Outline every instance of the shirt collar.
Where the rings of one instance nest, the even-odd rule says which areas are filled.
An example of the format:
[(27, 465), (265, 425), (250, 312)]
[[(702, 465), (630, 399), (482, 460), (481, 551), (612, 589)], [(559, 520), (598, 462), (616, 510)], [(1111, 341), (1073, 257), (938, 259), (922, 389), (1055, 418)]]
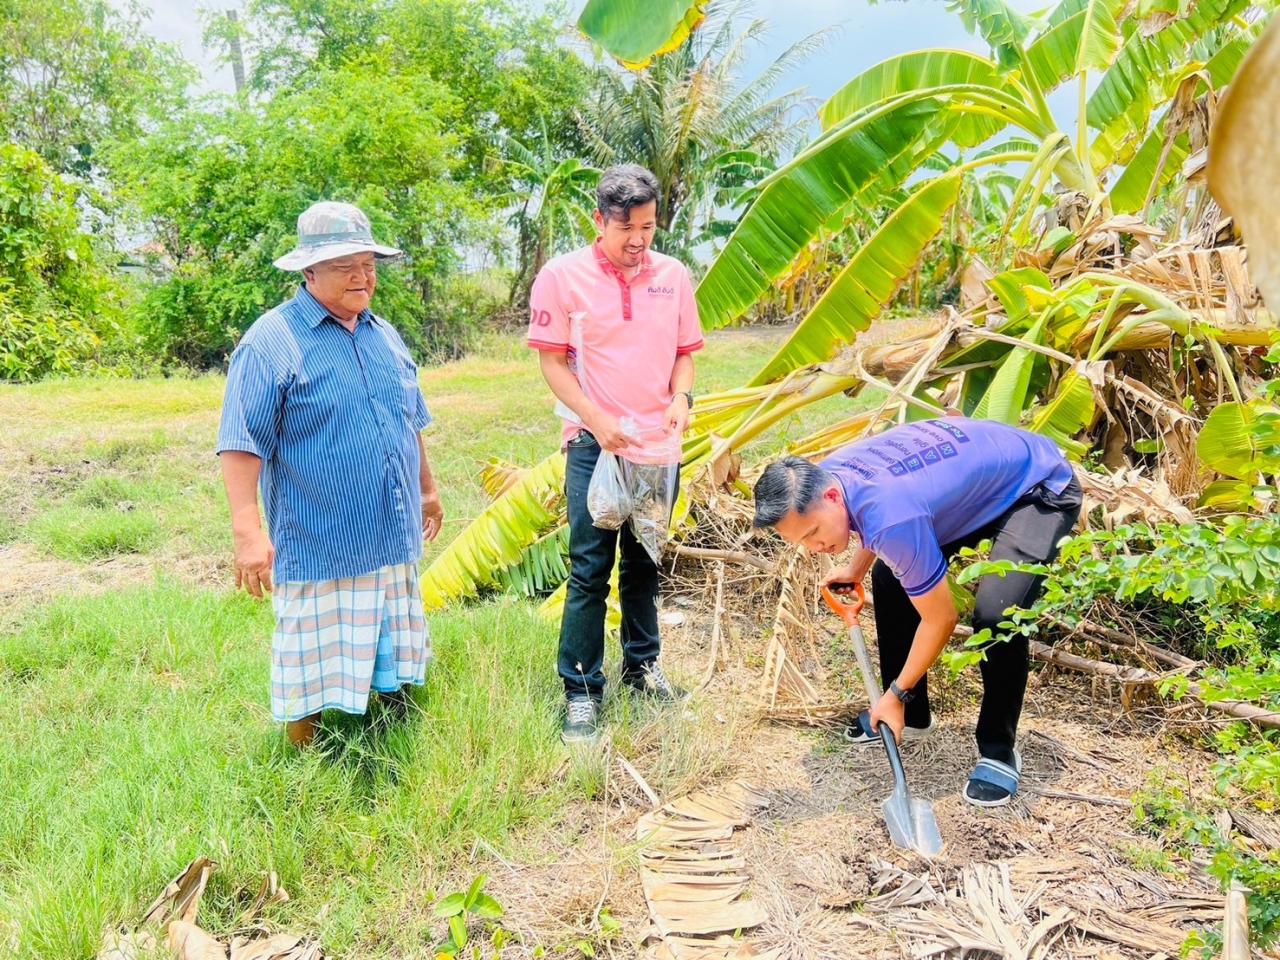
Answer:
[[(315, 297), (309, 292), (304, 281), (300, 286), (298, 295), (293, 299), (293, 304), (310, 327), (314, 329), (327, 319), (333, 319), (335, 323), (339, 323)], [(378, 319), (367, 307), (357, 315), (357, 322), (372, 322)]]
[[(850, 503), (850, 491), (845, 478), (833, 473), (831, 475), (840, 490), (844, 507), (851, 532), (857, 534), (861, 543), (862, 536), (860, 528)], [(859, 482), (850, 478), (853, 483)]]
[[(628, 282), (624, 274), (615, 267), (605, 254), (602, 248), (602, 238), (597, 237), (592, 246), (593, 254), (597, 263), (606, 274)], [(638, 277), (652, 269), (653, 263), (647, 249), (642, 256), (640, 269), (634, 277)]]

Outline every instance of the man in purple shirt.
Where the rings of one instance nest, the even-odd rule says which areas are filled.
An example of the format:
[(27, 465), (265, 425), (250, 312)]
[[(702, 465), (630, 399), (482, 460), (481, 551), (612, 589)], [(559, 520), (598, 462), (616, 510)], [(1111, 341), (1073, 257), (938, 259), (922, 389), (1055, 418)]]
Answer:
[[(1081, 508), (1081, 489), (1069, 464), (1050, 439), (999, 423), (954, 417), (903, 425), (853, 443), (816, 465), (795, 456), (770, 464), (756, 485), (755, 527), (774, 527), (785, 539), (815, 552), (842, 553), (855, 533), (860, 541), (849, 562), (828, 573), (826, 583), (861, 583), (870, 569), (884, 694), (846, 734), (856, 743), (872, 743), (878, 723), (886, 722), (898, 738), (919, 739), (933, 730), (927, 691), (927, 672), (953, 633), (958, 616), (946, 577), (948, 561), (961, 548), (992, 539), (991, 559), (1033, 563), (1054, 559), (1061, 539), (1073, 529)], [(1008, 804), (1019, 783), (1020, 760), (1014, 745), (1029, 669), (1027, 637), (1016, 635), (988, 647), (981, 668), (984, 690), (976, 732), (980, 759), (965, 789), (966, 800), (981, 807)], [(990, 574), (979, 581), (972, 624), (976, 632), (988, 627), (996, 634), (1008, 608), (1029, 606), (1039, 594), (1042, 577), (1016, 573), (1001, 577)]]

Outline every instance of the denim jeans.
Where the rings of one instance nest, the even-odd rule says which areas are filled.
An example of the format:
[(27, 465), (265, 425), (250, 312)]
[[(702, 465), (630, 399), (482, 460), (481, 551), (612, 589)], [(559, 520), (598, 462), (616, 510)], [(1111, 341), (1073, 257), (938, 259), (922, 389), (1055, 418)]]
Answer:
[[(1059, 495), (1038, 486), (1014, 504), (1002, 517), (953, 543), (942, 545), (942, 552), (948, 560), (964, 546), (975, 546), (985, 539), (992, 539), (991, 559), (1030, 563), (1049, 562), (1058, 555), (1058, 541), (1073, 530), (1082, 506), (1082, 490), (1075, 478)], [(1029, 638), (1017, 634), (989, 646), (979, 668), (984, 686), (975, 736), (981, 756), (1012, 764), (1015, 739), (1029, 672)], [(921, 619), (909, 597), (888, 566), (878, 559), (872, 567), (872, 590), (883, 688), (897, 677), (906, 661)], [(1008, 607), (1026, 608), (1038, 598), (1044, 578), (1024, 573), (1012, 573), (1002, 577), (992, 573), (979, 579), (972, 625), (975, 632), (989, 627), (996, 634)], [(920, 728), (930, 723), (927, 676), (914, 687), (915, 696), (905, 709), (906, 724)]]
[(659, 569), (625, 523), (618, 531), (595, 527), (587, 506), (587, 491), (601, 449), (593, 436), (584, 429), (567, 447), (566, 486), (570, 532), (570, 574), (560, 633), (558, 667), (568, 697), (589, 696), (599, 702), (603, 696), (605, 681), (603, 669), (606, 608), (614, 562), (620, 544), (621, 556), (618, 581), (622, 615), (621, 634), (623, 680), (639, 679), (645, 666), (659, 657), (660, 645), (656, 605)]

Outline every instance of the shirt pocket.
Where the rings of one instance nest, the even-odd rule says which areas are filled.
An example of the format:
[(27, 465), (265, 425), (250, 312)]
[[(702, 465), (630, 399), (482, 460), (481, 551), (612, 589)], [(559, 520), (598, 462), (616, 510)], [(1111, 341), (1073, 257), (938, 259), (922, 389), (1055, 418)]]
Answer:
[(400, 375), (402, 402), (404, 412), (408, 418), (413, 419), (417, 412), (418, 406), (419, 385), (416, 376), (416, 372), (402, 371)]

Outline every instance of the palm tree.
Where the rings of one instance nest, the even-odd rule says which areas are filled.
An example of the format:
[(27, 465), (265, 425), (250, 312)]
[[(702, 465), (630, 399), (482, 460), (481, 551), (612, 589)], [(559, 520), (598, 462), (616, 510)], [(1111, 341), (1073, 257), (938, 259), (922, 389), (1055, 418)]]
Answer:
[(501, 142), (503, 156), (497, 161), (512, 179), (516, 189), (508, 199), (517, 206), (509, 219), (517, 234), (518, 263), (511, 291), (511, 303), (521, 305), (526, 302), (533, 279), (548, 259), (588, 240), (595, 234), (592, 213), (595, 207), (594, 190), (601, 172), (576, 158), (560, 156), (543, 119), (540, 139), (530, 147), (509, 136)]
[(686, 255), (713, 233), (717, 210), (744, 200), (742, 190), (773, 169), (772, 159), (786, 154), (806, 136), (811, 119), (802, 88), (776, 95), (772, 91), (784, 73), (825, 44), (831, 31), (820, 31), (794, 44), (756, 77), (742, 82), (742, 68), (753, 45), (761, 41), (768, 23), (756, 18), (739, 30), (750, 8), (750, 0), (713, 0), (707, 7), (707, 21), (677, 48), (638, 72), (626, 72), (609, 65), (598, 68), (593, 93), (577, 113), (578, 126), (592, 159), (600, 168), (616, 163), (639, 163), (652, 171), (660, 183), (658, 248)]

